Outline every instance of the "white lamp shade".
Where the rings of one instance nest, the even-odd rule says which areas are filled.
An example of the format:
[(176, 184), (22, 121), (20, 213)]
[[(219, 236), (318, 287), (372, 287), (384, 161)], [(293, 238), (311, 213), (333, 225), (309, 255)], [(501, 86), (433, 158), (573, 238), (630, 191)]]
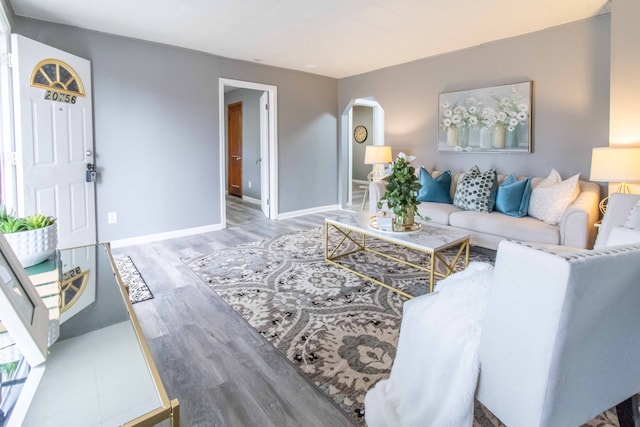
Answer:
[(604, 147), (594, 148), (592, 152), (592, 156), (590, 176), (590, 181), (607, 182), (640, 182), (640, 147), (636, 146), (632, 147)]
[(367, 164), (383, 164), (392, 162), (392, 154), (390, 146), (379, 146), (371, 145), (366, 147), (364, 163)]

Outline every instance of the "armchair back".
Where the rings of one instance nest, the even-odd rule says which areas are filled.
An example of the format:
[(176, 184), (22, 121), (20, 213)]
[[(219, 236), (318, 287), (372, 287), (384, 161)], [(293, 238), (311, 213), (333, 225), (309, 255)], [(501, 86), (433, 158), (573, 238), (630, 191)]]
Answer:
[(503, 241), (499, 245), (479, 349), (480, 373), (477, 398), (493, 413), (507, 425), (530, 426), (558, 426), (579, 425), (640, 391), (640, 330), (637, 325), (640, 308), (640, 245), (616, 246), (597, 250), (558, 254), (512, 241)]

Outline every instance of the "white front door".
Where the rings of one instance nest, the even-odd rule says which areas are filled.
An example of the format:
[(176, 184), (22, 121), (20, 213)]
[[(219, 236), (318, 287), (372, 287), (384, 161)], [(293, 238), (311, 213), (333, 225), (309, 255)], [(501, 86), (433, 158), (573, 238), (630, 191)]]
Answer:
[(63, 249), (96, 243), (95, 184), (87, 181), (88, 165), (94, 164), (91, 81), (90, 61), (18, 35), (12, 34), (12, 57), (16, 130), (16, 160), (17, 214), (22, 215), (40, 213), (57, 217), (59, 249)]

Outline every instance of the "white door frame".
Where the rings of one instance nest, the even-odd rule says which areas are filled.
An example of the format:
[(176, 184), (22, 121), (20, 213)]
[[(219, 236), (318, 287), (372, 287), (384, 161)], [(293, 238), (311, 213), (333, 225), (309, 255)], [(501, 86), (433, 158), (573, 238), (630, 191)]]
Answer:
[(0, 133), (2, 152), (0, 169), (2, 172), (2, 187), (0, 191), (0, 198), (8, 211), (17, 211), (17, 182), (15, 160), (15, 146), (13, 112), (13, 102), (11, 72), (9, 67), (11, 26), (3, 8), (0, 5), (0, 93), (3, 94), (0, 100), (1, 110), (0, 122), (1, 134)]
[[(351, 184), (353, 177), (353, 149), (352, 140), (353, 118), (353, 106), (365, 106), (373, 108), (373, 120), (372, 145), (384, 145), (384, 110), (380, 104), (373, 98), (357, 98), (350, 101), (347, 105), (341, 117), (342, 131), (342, 147), (346, 149), (346, 157), (341, 169), (344, 173), (340, 174), (342, 178), (340, 188), (344, 191), (346, 186), (346, 205), (351, 207), (353, 197)], [(344, 197), (342, 191), (340, 197), (342, 204)]]
[(267, 144), (269, 154), (267, 159), (262, 159), (261, 168), (268, 168), (269, 174), (269, 195), (262, 194), (261, 198), (268, 197), (269, 203), (269, 219), (278, 219), (278, 207), (277, 191), (278, 187), (277, 174), (278, 167), (277, 160), (277, 87), (272, 85), (223, 78), (219, 78), (219, 129), (220, 151), (220, 203), (221, 211), (220, 215), (222, 228), (226, 228), (226, 190), (225, 186), (227, 169), (226, 164), (226, 154), (227, 150), (226, 135), (227, 125), (225, 121), (225, 87), (243, 88), (268, 92), (269, 106), (268, 120), (269, 124), (268, 141), (262, 141), (262, 135), (260, 143), (262, 148), (263, 144)]

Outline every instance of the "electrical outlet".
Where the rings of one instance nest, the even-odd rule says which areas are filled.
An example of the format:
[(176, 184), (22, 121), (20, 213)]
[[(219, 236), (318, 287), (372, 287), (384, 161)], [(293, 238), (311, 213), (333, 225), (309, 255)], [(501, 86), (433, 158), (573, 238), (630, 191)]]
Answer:
[(107, 220), (108, 224), (114, 224), (118, 222), (117, 212), (108, 212), (107, 216)]
[(252, 188), (252, 182), (250, 181), (248, 181), (248, 188)]

